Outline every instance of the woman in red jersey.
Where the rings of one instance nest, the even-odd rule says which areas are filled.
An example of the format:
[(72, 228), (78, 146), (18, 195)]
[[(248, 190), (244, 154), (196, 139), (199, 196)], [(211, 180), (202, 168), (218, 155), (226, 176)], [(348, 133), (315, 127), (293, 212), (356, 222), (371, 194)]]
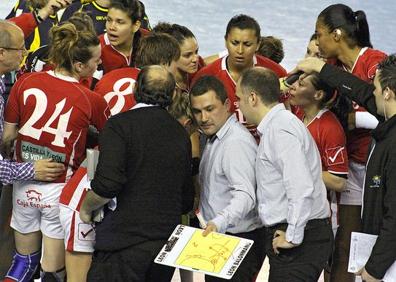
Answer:
[(79, 166), (85, 155), (86, 134), (90, 125), (95, 126), (98, 130), (102, 129), (109, 113), (105, 100), (79, 83), (79, 79), (91, 76), (100, 62), (101, 48), (96, 34), (88, 31), (82, 31), (78, 32), (73, 24), (68, 23), (58, 27), (52, 27), (50, 34), (52, 43), (49, 58), (51, 64), (55, 67), (53, 71), (32, 73), (22, 76), (12, 88), (5, 114), (4, 143), (9, 146), (16, 139), (15, 153), (18, 161), (27, 162), (43, 158), (51, 158), (65, 165), (66, 171), (62, 176), (52, 183), (30, 182), (20, 182), (14, 185), (13, 198), (13, 212), (11, 222), (11, 226), (15, 231), (16, 252), (5, 281), (29, 281), (36, 268), (41, 256), (41, 247), (43, 241), (43, 253), (41, 263), (43, 280), (56, 278), (58, 282), (64, 280), (64, 272), (65, 258), (63, 241), (64, 233), (59, 220), (59, 196), (65, 184)]
[[(317, 42), (321, 56), (332, 62), (347, 71), (366, 81), (371, 82), (375, 74), (379, 62), (387, 56), (383, 52), (373, 49), (370, 40), (369, 29), (365, 13), (361, 11), (354, 12), (350, 7), (342, 4), (336, 4), (328, 7), (321, 12), (317, 18), (316, 27)], [(349, 125), (350, 129), (347, 133), (347, 148), (349, 160), (349, 174), (345, 191), (341, 193), (340, 206), (340, 225), (336, 238), (335, 255), (331, 277), (331, 281), (354, 281), (354, 275), (347, 272), (351, 231), (360, 231), (360, 221), (362, 189), (369, 145), (371, 141), (369, 129), (373, 129), (377, 123), (376, 119), (365, 111), (365, 109), (353, 102), (354, 111), (350, 115), (351, 119)]]
[(177, 63), (177, 68), (175, 76), (177, 87), (180, 91), (183, 91), (188, 93), (191, 87), (191, 81), (194, 74), (203, 66), (203, 62), (202, 58), (198, 55), (198, 44), (196, 39), (193, 33), (187, 27), (176, 24), (161, 22), (154, 27), (153, 32), (163, 33), (167, 33), (177, 40), (179, 44), (181, 55)]
[(143, 15), (143, 8), (138, 0), (114, 0), (110, 2), (109, 9), (106, 20), (106, 33), (100, 36), (100, 41), (102, 49), (102, 56), (101, 54), (102, 63), (101, 68), (104, 74), (116, 69), (130, 66), (134, 66), (134, 60), (140, 37), (149, 31), (141, 29), (140, 28)]

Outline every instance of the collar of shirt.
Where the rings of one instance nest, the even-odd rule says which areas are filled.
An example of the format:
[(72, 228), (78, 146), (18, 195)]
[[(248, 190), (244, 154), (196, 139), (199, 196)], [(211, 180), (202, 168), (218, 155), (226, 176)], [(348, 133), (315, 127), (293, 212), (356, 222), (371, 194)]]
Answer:
[(155, 105), (143, 103), (137, 103), (136, 105), (131, 108), (131, 110), (136, 109), (148, 107), (152, 107), (157, 106), (159, 105)]
[[(228, 72), (227, 67), (227, 59), (229, 55), (228, 56), (228, 52), (227, 55), (226, 55), (222, 58), (221, 65), (221, 69), (223, 70), (227, 70)], [(256, 66), (257, 64), (257, 58), (255, 54), (253, 57), (253, 66)]]
[(48, 73), (48, 74), (52, 76), (65, 81), (79, 83), (79, 81), (75, 78), (68, 76), (58, 73), (55, 73), (55, 71), (51, 70), (46, 72)]
[(208, 141), (213, 143), (216, 139), (217, 138), (220, 140), (224, 137), (230, 128), (230, 125), (233, 123), (238, 122), (234, 114), (232, 114), (227, 120), (221, 128), (212, 136), (207, 140), (210, 140)]
[(261, 137), (263, 133), (268, 124), (277, 113), (283, 110), (287, 110), (286, 109), (283, 103), (279, 103), (279, 104), (273, 107), (266, 115), (261, 121), (257, 127), (257, 130), (259, 133)]

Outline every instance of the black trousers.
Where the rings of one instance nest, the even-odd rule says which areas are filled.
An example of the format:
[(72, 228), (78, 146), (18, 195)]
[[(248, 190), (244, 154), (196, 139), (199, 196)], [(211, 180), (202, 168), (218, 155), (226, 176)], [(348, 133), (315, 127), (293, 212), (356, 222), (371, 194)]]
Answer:
[(160, 240), (156, 241), (149, 241), (120, 250), (112, 252), (96, 251), (94, 253), (92, 263), (88, 274), (87, 281), (98, 282), (126, 282), (166, 282), (171, 281), (174, 272), (174, 268), (154, 263), (155, 258), (163, 246), (166, 242), (166, 240)]
[(264, 245), (264, 234), (265, 236), (264, 228), (260, 228), (250, 232), (234, 234), (228, 233), (227, 234), (243, 238), (250, 239), (254, 241), (253, 245), (244, 259), (238, 269), (230, 280), (218, 278), (213, 276), (205, 275), (205, 281), (208, 282), (226, 281), (241, 282), (250, 282), (254, 281), (254, 278), (257, 277), (265, 258)]
[(315, 219), (308, 222), (305, 228), (303, 241), (301, 245), (291, 249), (280, 249), (280, 253), (276, 255), (273, 250), (272, 245), (273, 237), (276, 230), (286, 231), (287, 224), (279, 224), (272, 227), (266, 228), (265, 243), (266, 253), (269, 259), (270, 268), (269, 279), (270, 282), (280, 282), (291, 281), (295, 282), (299, 281), (304, 282), (317, 282), (323, 269), (326, 265), (332, 252), (334, 239), (330, 223), (328, 219)]

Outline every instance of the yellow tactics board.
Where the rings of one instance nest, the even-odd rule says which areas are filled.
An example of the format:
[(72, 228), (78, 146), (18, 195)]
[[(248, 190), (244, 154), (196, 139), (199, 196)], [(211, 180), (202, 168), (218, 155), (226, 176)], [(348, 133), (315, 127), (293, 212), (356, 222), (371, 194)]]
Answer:
[(254, 241), (246, 239), (219, 233), (211, 233), (204, 238), (202, 235), (203, 230), (182, 225), (178, 225), (154, 261), (158, 263), (203, 273), (227, 279), (230, 279), (237, 269), (252, 245)]

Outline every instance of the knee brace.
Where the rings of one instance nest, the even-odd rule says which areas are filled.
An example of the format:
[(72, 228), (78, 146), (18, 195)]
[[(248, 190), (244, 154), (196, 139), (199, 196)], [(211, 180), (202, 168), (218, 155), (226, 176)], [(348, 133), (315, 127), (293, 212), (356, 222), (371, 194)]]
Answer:
[(58, 270), (55, 272), (45, 272), (45, 271), (41, 269), (40, 277), (42, 282), (61, 282), (65, 281), (66, 272), (65, 268), (61, 268), (63, 269)]
[(20, 282), (29, 282), (32, 278), (40, 261), (41, 255), (41, 251), (36, 252), (29, 255), (22, 255), (15, 251), (13, 259), (12, 264), (6, 275), (8, 279)]

